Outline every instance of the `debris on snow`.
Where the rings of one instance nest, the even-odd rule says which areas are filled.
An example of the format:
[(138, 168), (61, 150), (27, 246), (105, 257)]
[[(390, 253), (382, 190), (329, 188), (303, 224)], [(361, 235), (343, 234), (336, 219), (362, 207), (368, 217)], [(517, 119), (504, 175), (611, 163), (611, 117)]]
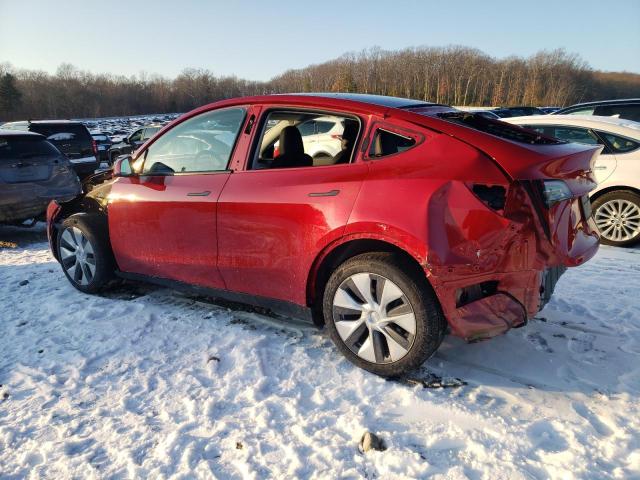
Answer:
[(387, 450), (387, 447), (383, 439), (379, 437), (375, 434), (371, 432), (367, 431), (362, 435), (359, 445), (359, 450), (361, 453), (365, 453), (371, 450), (382, 451)]

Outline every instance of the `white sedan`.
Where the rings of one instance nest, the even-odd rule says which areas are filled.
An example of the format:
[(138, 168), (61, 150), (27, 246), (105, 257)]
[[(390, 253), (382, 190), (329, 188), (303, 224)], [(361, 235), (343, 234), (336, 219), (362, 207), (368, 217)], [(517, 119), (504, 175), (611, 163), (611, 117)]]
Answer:
[(572, 142), (604, 145), (604, 149), (595, 164), (594, 169), (598, 183), (597, 189), (592, 192), (591, 199), (595, 220), (601, 234), (601, 243), (619, 246), (630, 246), (640, 241), (640, 123), (628, 120), (610, 117), (565, 115), (534, 116), (503, 118), (503, 121), (529, 128), (549, 136)]

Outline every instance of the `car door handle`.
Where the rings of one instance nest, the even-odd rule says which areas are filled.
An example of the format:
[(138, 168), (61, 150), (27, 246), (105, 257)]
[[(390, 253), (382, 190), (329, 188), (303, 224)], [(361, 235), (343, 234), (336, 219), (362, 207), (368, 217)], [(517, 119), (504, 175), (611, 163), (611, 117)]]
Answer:
[(209, 196), (211, 192), (212, 191), (203, 191), (201, 192), (191, 192), (187, 193), (187, 196)]
[(593, 170), (605, 170), (609, 167), (605, 166), (594, 166)]
[(308, 194), (308, 196), (313, 197), (335, 196), (337, 196), (340, 192), (340, 190), (329, 190), (331, 191), (323, 192), (312, 192)]

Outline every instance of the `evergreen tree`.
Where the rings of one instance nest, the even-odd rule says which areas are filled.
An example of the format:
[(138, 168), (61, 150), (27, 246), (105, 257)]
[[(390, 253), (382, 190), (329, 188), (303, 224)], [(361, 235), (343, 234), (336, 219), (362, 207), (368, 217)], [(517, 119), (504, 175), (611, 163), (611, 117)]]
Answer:
[(15, 82), (15, 78), (11, 73), (6, 73), (0, 77), (0, 118), (5, 117), (10, 113), (17, 109), (21, 101), (22, 95), (16, 86)]

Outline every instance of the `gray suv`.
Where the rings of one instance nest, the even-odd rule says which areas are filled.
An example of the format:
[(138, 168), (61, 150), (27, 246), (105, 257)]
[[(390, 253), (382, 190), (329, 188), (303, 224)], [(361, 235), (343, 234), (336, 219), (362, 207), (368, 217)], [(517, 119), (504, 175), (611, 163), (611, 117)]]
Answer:
[(42, 217), (50, 201), (54, 199), (62, 201), (69, 200), (81, 193), (81, 184), (68, 159), (50, 142), (42, 135), (28, 132), (0, 129), (0, 224), (20, 224), (27, 220), (36, 220)]
[(65, 155), (80, 178), (84, 178), (94, 173), (98, 167), (97, 145), (84, 124), (78, 121), (64, 120), (40, 120), (36, 121), (22, 121), (5, 123), (1, 128), (6, 129), (32, 132), (42, 134)]

